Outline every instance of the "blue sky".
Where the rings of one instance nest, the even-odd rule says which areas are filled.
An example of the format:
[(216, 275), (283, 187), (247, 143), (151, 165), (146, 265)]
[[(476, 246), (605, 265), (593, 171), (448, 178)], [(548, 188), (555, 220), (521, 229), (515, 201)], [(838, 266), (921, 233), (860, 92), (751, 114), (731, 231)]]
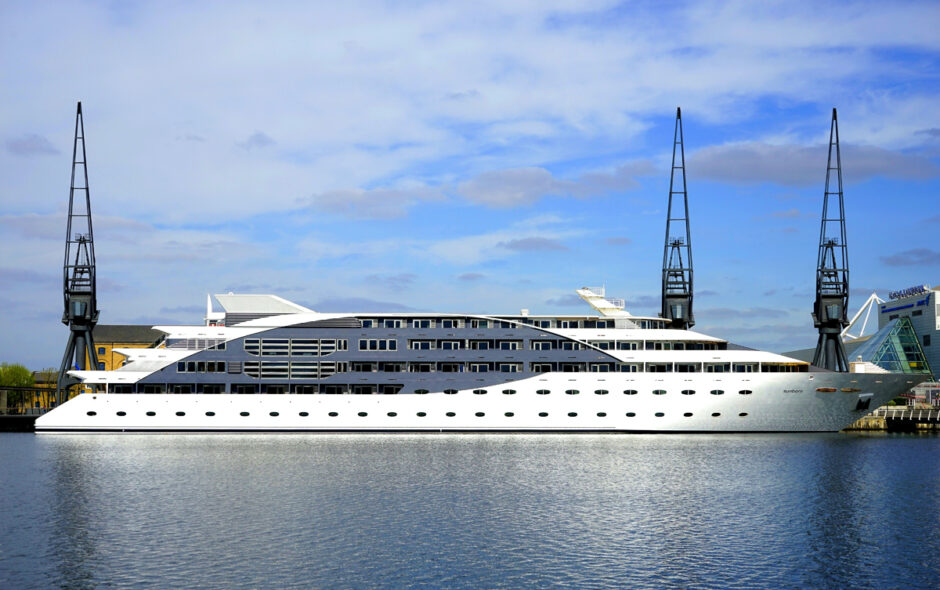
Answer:
[(604, 284), (636, 314), (657, 313), (675, 107), (683, 109), (696, 288), (696, 329), (747, 345), (779, 351), (814, 345), (811, 310), (831, 108), (838, 107), (843, 156), (853, 310), (871, 293), (940, 281), (940, 35), (940, 4), (929, 2), (558, 2), (312, 2), (65, 2), (50, 6), (9, 0), (0, 10), (0, 280), (0, 361), (57, 367), (68, 335), (61, 318), (61, 279), (75, 101), (83, 101), (96, 245), (101, 323), (199, 323), (207, 292), (272, 292), (322, 311), (420, 310), (483, 313), (580, 313), (588, 309), (571, 296), (579, 286)]

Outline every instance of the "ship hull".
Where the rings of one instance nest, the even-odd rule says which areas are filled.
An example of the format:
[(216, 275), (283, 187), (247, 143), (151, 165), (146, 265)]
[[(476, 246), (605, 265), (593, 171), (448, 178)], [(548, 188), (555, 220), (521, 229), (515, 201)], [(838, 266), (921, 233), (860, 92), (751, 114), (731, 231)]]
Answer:
[(920, 378), (903, 374), (863, 374), (818, 372), (786, 374), (636, 376), (569, 374), (536, 377), (490, 387), (480, 394), (466, 389), (450, 395), (445, 393), (379, 395), (277, 394), (82, 394), (37, 419), (36, 432), (771, 432), (820, 432), (841, 430), (865, 414), (911, 388)]

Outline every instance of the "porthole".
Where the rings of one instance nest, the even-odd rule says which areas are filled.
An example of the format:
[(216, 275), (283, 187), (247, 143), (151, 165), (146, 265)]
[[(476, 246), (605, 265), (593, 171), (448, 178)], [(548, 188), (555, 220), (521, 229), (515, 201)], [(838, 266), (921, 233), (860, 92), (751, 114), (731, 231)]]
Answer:
[(581, 392), (578, 390), (574, 389), (570, 389), (565, 392), (568, 395), (577, 395)]
[(472, 393), (479, 395), (486, 394), (488, 390), (484, 389), (476, 389), (472, 391), (474, 392)]
[(748, 413), (746, 412), (741, 412), (743, 413), (739, 413), (740, 418), (741, 417), (745, 417), (748, 416)]
[(425, 389), (418, 389), (413, 392), (416, 394), (428, 394), (429, 392), (429, 390)]
[(416, 416), (417, 415), (419, 417), (425, 417), (427, 415), (426, 412), (417, 412)]
[(742, 395), (748, 395), (752, 394), (752, 390), (748, 390), (744, 389), (746, 390), (740, 390), (738, 393)]
[(185, 412), (179, 411), (175, 413), (177, 417), (178, 416), (185, 416)]
[(629, 389), (622, 392), (626, 395), (637, 395), (638, 391), (633, 389)]
[(208, 411), (204, 414), (209, 417), (215, 416), (215, 412), (211, 411)]
[(713, 417), (719, 417), (721, 414), (719, 412), (715, 412), (710, 415)]
[(505, 412), (504, 416), (505, 415), (507, 417), (513, 417), (514, 415), (514, 413), (512, 412)]
[(368, 415), (367, 412), (358, 412), (358, 416), (362, 417), (366, 417)]
[(272, 417), (276, 417), (279, 416), (279, 412), (273, 411), (268, 414)]
[(338, 415), (338, 413), (334, 411), (335, 412), (330, 412), (327, 414), (331, 417), (337, 417)]
[(241, 412), (240, 411), (240, 415), (244, 417), (246, 417), (250, 415), (249, 412), (245, 411)]
[(517, 391), (513, 389), (506, 389), (502, 390), (502, 393), (508, 395), (513, 395), (517, 393)]
[(156, 415), (157, 414), (153, 411), (149, 411), (145, 413), (147, 416), (151, 416), (151, 417)]
[(119, 411), (115, 413), (118, 416), (122, 416), (120, 417), (126, 416), (126, 412), (124, 411)]
[(541, 417), (547, 417), (548, 415), (548, 413), (546, 412), (540, 412), (539, 415)]
[(578, 415), (577, 412), (569, 412), (568, 415), (570, 417), (576, 417)]
[(710, 393), (712, 395), (723, 395), (725, 392), (722, 390), (711, 390)]
[(396, 417), (397, 415), (397, 413), (395, 412), (389, 412), (388, 411), (387, 416), (392, 417)]
[(446, 389), (445, 391), (444, 389), (444, 394), (450, 395), (457, 394), (458, 390), (454, 389)]
[(636, 414), (633, 412), (627, 412), (626, 415), (626, 417), (635, 417)]
[(94, 416), (98, 413), (95, 411), (89, 411), (85, 413), (89, 416)]
[(550, 390), (545, 389), (541, 389), (536, 391), (536, 393), (539, 395), (546, 395), (550, 394)]
[(689, 412), (683, 413), (684, 417), (692, 417), (693, 415), (693, 413)]
[(607, 415), (607, 413), (605, 412), (598, 412), (597, 415), (597, 417), (606, 417)]
[(299, 412), (299, 416), (301, 417), (305, 417), (309, 416), (309, 413), (305, 411), (301, 411), (303, 412)]
[(608, 390), (600, 389), (593, 392), (597, 395), (608, 395), (609, 393), (609, 391)]
[(484, 417), (485, 415), (485, 413), (483, 412), (476, 412), (475, 415), (477, 417)]
[(662, 395), (666, 394), (666, 390), (658, 389), (651, 392), (655, 395)]
[(688, 390), (682, 390), (681, 393), (683, 395), (693, 395), (696, 393), (695, 390), (690, 390), (686, 389)]
[(454, 417), (456, 414), (453, 412), (447, 412), (446, 415), (448, 417)]
[(655, 415), (657, 417), (663, 417), (664, 415), (664, 413), (662, 412), (656, 412)]

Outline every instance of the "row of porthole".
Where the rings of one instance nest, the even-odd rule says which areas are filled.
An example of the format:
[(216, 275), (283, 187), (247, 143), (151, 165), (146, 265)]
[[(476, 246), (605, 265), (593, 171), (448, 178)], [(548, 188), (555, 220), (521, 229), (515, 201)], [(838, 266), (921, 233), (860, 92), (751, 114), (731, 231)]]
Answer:
[[(503, 389), (502, 393), (508, 395), (513, 395), (517, 393), (517, 390), (511, 389)], [(536, 394), (543, 395), (551, 394), (551, 390), (544, 389), (536, 390)], [(597, 395), (606, 395), (610, 393), (608, 390), (598, 389), (593, 392)], [(485, 389), (476, 389), (472, 392), (477, 395), (487, 394), (489, 392)], [(575, 395), (580, 394), (580, 390), (572, 389), (564, 391), (568, 395)], [(639, 391), (632, 389), (622, 391), (626, 395), (637, 395)], [(453, 389), (447, 389), (442, 393), (450, 395), (457, 394), (459, 390)], [(687, 389), (680, 392), (684, 395), (694, 395), (697, 391)], [(655, 395), (664, 395), (668, 391), (661, 389), (651, 391)], [(723, 395), (725, 390), (711, 390), (710, 395)], [(419, 389), (414, 392), (418, 394), (428, 394), (430, 390), (424, 389)], [(737, 392), (742, 395), (749, 395), (754, 392), (745, 389)]]
[[(303, 411), (298, 414), (301, 418), (309, 416), (309, 412)], [(271, 411), (268, 416), (275, 417), (280, 416), (279, 412)], [(213, 417), (217, 414), (212, 411), (208, 411), (204, 414), (209, 417)], [(89, 411), (85, 414), (89, 416), (97, 416), (97, 411)], [(578, 417), (578, 412), (570, 412), (566, 415), (570, 417)], [(596, 417), (607, 417), (607, 412), (598, 412)], [(187, 413), (178, 410), (174, 415), (182, 417)], [(245, 417), (250, 416), (250, 412), (242, 411), (239, 416)], [(121, 417), (126, 416), (126, 411), (119, 411), (115, 414)], [(368, 417), (368, 412), (358, 412), (358, 416), (363, 417)], [(417, 412), (416, 416), (421, 417), (427, 416), (427, 412)], [(485, 417), (485, 412), (476, 412), (475, 417)], [(636, 417), (636, 412), (627, 412), (626, 417)], [(331, 417), (336, 417), (340, 414), (334, 411), (327, 414)], [(386, 416), (395, 417), (398, 415), (396, 412), (388, 412)], [(457, 413), (451, 412), (444, 414), (448, 417), (455, 417)], [(505, 412), (505, 417), (512, 417), (516, 414), (512, 412)], [(539, 412), (539, 417), (546, 417), (550, 414), (546, 412)], [(662, 417), (666, 414), (662, 412), (657, 412), (653, 415), (657, 417)], [(153, 411), (149, 411), (145, 414), (151, 417), (157, 414)], [(715, 412), (710, 415), (717, 418), (722, 414)], [(686, 417), (692, 417), (693, 413), (687, 412), (683, 414)], [(741, 417), (746, 417), (748, 413), (742, 412), (738, 414)]]

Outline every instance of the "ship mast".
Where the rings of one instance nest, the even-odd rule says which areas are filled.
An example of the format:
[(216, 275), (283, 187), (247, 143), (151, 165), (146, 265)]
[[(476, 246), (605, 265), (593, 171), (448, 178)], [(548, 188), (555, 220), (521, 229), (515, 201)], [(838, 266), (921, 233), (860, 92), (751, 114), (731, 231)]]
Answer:
[(833, 107), (831, 125), (828, 160), (816, 274), (816, 297), (812, 316), (819, 333), (813, 364), (822, 368), (840, 372), (848, 371), (847, 357), (841, 336), (842, 331), (848, 324), (847, 313), (849, 290), (849, 273), (842, 180), (841, 159), (836, 109)]
[(68, 388), (79, 381), (66, 373), (73, 368), (84, 370), (88, 360), (92, 370), (97, 369), (97, 356), (92, 332), (97, 322), (99, 314), (96, 297), (96, 274), (94, 246), (81, 101), (77, 105), (69, 204), (63, 273), (64, 312), (61, 321), (70, 328), (68, 341), (57, 378), (57, 405), (66, 401)]
[[(677, 107), (667, 217), (662, 275), (662, 306), (661, 317), (671, 320), (669, 327), (676, 329), (687, 329), (694, 326), (693, 304), (693, 271), (685, 167), (681, 109)], [(679, 204), (679, 195), (681, 195), (681, 210)]]

